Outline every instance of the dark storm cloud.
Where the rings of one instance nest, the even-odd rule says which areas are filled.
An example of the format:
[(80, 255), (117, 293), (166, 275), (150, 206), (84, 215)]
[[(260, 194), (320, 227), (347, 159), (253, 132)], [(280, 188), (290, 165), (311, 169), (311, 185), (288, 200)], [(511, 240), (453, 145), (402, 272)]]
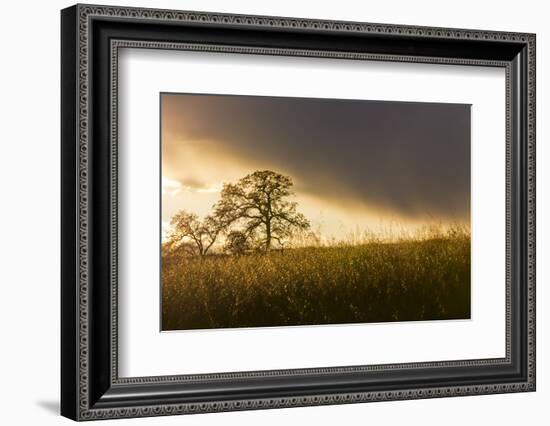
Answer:
[(162, 94), (163, 133), (172, 137), (164, 137), (163, 161), (172, 162), (170, 152), (177, 152), (177, 140), (191, 140), (198, 145), (204, 141), (204, 148), (240, 158), (251, 164), (268, 164), (272, 169), (285, 171), (296, 180), (298, 190), (332, 200), (346, 202), (350, 200), (411, 217), (430, 215), (437, 217), (468, 219), (469, 215), (470, 181), (470, 106), (461, 104), (386, 102), (238, 96)]

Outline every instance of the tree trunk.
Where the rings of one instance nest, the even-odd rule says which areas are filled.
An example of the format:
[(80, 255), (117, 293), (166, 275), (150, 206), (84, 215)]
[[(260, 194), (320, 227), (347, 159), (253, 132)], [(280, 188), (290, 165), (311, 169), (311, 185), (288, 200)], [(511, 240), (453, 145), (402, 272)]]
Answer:
[(265, 221), (266, 227), (266, 247), (265, 251), (267, 252), (270, 250), (271, 242), (271, 220), (272, 216), (271, 215), (272, 213), (271, 198), (270, 194), (267, 194), (267, 214), (265, 215), (266, 223)]
[(267, 220), (266, 225), (266, 245), (265, 250), (267, 253), (270, 249), (271, 243), (271, 227), (270, 220)]

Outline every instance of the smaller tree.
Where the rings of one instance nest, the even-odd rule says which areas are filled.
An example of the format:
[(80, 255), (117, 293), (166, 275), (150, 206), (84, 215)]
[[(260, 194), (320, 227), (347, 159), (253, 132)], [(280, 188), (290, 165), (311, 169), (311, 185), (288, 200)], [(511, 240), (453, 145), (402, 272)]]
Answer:
[(251, 247), (246, 235), (240, 231), (235, 230), (229, 232), (226, 237), (224, 248), (226, 251), (234, 255), (240, 255), (244, 254), (251, 249)]
[(207, 216), (202, 222), (196, 214), (181, 210), (171, 218), (172, 231), (168, 239), (172, 246), (180, 246), (185, 247), (186, 251), (192, 251), (193, 254), (204, 257), (214, 244), (222, 229), (218, 221), (211, 216)]

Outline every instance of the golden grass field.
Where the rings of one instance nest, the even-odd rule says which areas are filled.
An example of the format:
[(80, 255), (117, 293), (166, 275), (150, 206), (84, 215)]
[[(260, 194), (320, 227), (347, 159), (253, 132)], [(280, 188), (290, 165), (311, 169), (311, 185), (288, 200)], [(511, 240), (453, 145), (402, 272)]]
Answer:
[(354, 244), (339, 243), (325, 246), (307, 247), (234, 256), (218, 254), (200, 258), (164, 254), (162, 258), (162, 330), (171, 330), (356, 323), (455, 319), (470, 319), (470, 231), (454, 228), (443, 232), (400, 238), (392, 242), (372, 239)]

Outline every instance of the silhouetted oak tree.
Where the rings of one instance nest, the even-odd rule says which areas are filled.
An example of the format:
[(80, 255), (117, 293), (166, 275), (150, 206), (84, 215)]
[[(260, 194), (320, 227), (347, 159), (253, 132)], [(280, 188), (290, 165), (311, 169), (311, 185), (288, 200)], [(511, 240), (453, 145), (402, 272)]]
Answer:
[(264, 251), (269, 251), (275, 240), (282, 248), (291, 235), (293, 231), (309, 229), (310, 224), (303, 214), (297, 212), (297, 203), (287, 199), (295, 194), (292, 190), (293, 183), (290, 177), (268, 170), (254, 172), (246, 176), (235, 183), (225, 183), (221, 193), (221, 199), (214, 207), (214, 217), (225, 230), (236, 225), (247, 239), (259, 241)]

